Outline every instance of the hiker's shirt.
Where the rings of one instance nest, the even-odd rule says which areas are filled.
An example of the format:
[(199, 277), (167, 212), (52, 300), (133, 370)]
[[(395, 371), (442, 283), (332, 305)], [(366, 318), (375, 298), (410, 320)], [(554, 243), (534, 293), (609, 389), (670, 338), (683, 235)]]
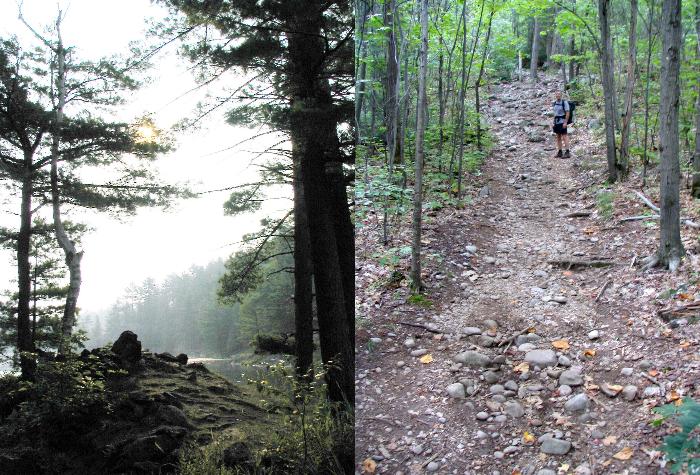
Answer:
[(570, 111), (570, 109), (568, 101), (561, 100), (559, 101), (555, 101), (553, 105), (554, 109), (554, 125), (560, 124), (564, 124), (566, 115), (566, 113)]

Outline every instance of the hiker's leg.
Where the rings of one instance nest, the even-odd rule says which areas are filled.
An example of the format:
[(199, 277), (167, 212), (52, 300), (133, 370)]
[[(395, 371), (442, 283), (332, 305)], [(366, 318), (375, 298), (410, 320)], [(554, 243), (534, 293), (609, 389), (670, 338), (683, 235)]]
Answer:
[(563, 138), (564, 148), (568, 150), (570, 147), (570, 143), (568, 133), (567, 134), (563, 134)]
[(561, 150), (562, 148), (562, 135), (558, 133), (556, 133), (556, 142), (557, 150)]

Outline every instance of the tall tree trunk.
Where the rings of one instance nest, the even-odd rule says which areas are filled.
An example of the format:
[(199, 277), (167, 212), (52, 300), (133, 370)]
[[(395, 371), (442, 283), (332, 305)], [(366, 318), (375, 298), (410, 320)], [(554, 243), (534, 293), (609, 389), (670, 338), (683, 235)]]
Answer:
[(61, 137), (61, 129), (63, 125), (63, 116), (66, 98), (66, 88), (65, 83), (66, 79), (65, 62), (66, 51), (63, 47), (60, 28), (61, 14), (56, 23), (58, 39), (58, 43), (54, 51), (57, 62), (57, 89), (58, 99), (56, 108), (51, 150), (51, 169), (50, 173), (52, 202), (53, 220), (56, 238), (59, 245), (64, 252), (66, 264), (69, 270), (69, 283), (61, 326), (61, 337), (58, 348), (58, 353), (63, 355), (70, 353), (72, 330), (74, 325), (78, 299), (81, 283), (81, 263), (83, 252), (78, 252), (72, 240), (70, 240), (66, 232), (62, 221), (60, 207), (60, 194), (58, 186), (58, 168), (59, 148)]
[(428, 41), (428, 0), (421, 0), (421, 11), (420, 15), (421, 29), (421, 44), (419, 58), (420, 62), (419, 69), (419, 80), (416, 134), (415, 181), (413, 200), (413, 231), (412, 254), (412, 287), (416, 292), (420, 292), (422, 288), (421, 275), (421, 236), (422, 214), (422, 192), (424, 149), (424, 138), (426, 123), (427, 96), (426, 92)]
[(534, 17), (533, 32), (531, 53), (530, 66), (530, 76), (532, 81), (538, 81), (537, 67), (538, 65), (539, 47), (540, 27), (538, 17)]
[[(367, 45), (364, 39), (364, 34), (365, 14), (363, 14), (361, 19), (357, 20), (362, 25), (359, 29), (359, 56), (357, 59), (359, 66), (356, 72), (355, 119), (356, 131), (356, 143), (360, 143), (362, 135), (362, 111), (366, 92), (365, 81), (367, 64), (365, 60), (367, 52)], [(361, 3), (365, 2), (357, 2)]]
[(606, 144), (608, 171), (608, 181), (612, 183), (618, 180), (618, 166), (616, 154), (615, 133), (615, 126), (616, 102), (614, 84), (614, 63), (613, 56), (612, 39), (610, 35), (609, 20), (611, 0), (598, 0), (598, 8), (601, 37), (601, 49), (600, 54), (601, 60), (602, 82), (604, 95), (605, 111)]
[[(461, 199), (462, 193), (462, 178), (464, 147), (464, 131), (466, 119), (466, 94), (469, 83), (471, 71), (473, 64), (482, 26), (485, 2), (482, 2), (476, 33), (473, 39), (469, 63), (465, 74), (464, 57), (463, 55), (462, 74), (460, 117), (459, 150), (457, 185), (457, 197)], [(463, 9), (465, 29), (463, 33), (463, 52), (466, 45), (466, 8)]]
[[(386, 59), (387, 69), (384, 108), (385, 113), (387, 162), (389, 183), (393, 181), (393, 171), (397, 147), (398, 121), (399, 105), (398, 100), (399, 80), (398, 54), (395, 35), (397, 16), (396, 0), (390, 0), (384, 6), (384, 24), (387, 29), (387, 52)], [(388, 220), (389, 196), (384, 199), (383, 222), (383, 241), (385, 245), (389, 242)]]
[(33, 187), (31, 163), (31, 152), (25, 152), (25, 174), (22, 181), (21, 206), (20, 217), (21, 221), (17, 244), (18, 280), (17, 342), (17, 348), (20, 358), (21, 375), (23, 379), (32, 381), (35, 377), (36, 367), (35, 355), (32, 354), (35, 350), (31, 335), (30, 320), (31, 276), (30, 262), (31, 228), (31, 219), (32, 213), (31, 208)]
[(312, 269), (309, 230), (303, 188), (303, 180), (301, 176), (301, 162), (297, 151), (293, 151), (294, 157), (294, 291), (295, 317), (296, 363), (297, 378), (300, 381), (309, 381), (313, 358), (313, 313)]
[(678, 117), (680, 93), (680, 82), (679, 77), (680, 67), (681, 31), (681, 0), (663, 0), (661, 25), (663, 40), (661, 60), (659, 128), (660, 164), (660, 245), (658, 253), (659, 263), (673, 271), (677, 268), (684, 251), (680, 234), (680, 207), (679, 190), (680, 178)]
[(649, 102), (651, 75), (651, 59), (653, 47), (653, 40), (652, 35), (654, 20), (655, 0), (650, 0), (649, 7), (649, 20), (647, 24), (647, 47), (646, 70), (645, 99), (644, 133), (643, 146), (643, 156), (642, 187), (646, 186), (646, 174), (649, 162), (648, 157), (649, 121)]
[(317, 66), (324, 63), (325, 45), (319, 33), (323, 22), (321, 0), (316, 0), (303, 11), (299, 11), (288, 27), (289, 81), (294, 102), (291, 108), (290, 129), (293, 146), (298, 150), (310, 239), (322, 358), (325, 366), (329, 400), (336, 402), (346, 401), (354, 407), (354, 354), (352, 333), (355, 328), (350, 328), (347, 297), (354, 289), (344, 288), (353, 277), (342, 275), (347, 271), (349, 259), (341, 254), (354, 247), (352, 232), (338, 232), (345, 229), (346, 222), (337, 218), (349, 215), (347, 198), (339, 210), (339, 199), (345, 192), (335, 120), (336, 114), (331, 95), (330, 85), (322, 69)]
[(630, 145), (629, 142), (633, 108), (633, 95), (636, 76), (636, 29), (638, 9), (638, 4), (637, 0), (630, 0), (631, 9), (630, 16), (629, 51), (624, 107), (624, 115), (621, 134), (620, 161), (619, 165), (620, 171), (620, 179), (624, 180), (628, 173), (629, 167), (629, 159), (630, 155), (629, 150)]
[(486, 38), (485, 38), (483, 51), (479, 71), (478, 77), (475, 84), (475, 95), (476, 117), (476, 132), (477, 146), (478, 150), (482, 150), (482, 137), (480, 109), (480, 85), (483, 77), (485, 62), (488, 50), (492, 27), (492, 21), (495, 11), (495, 10), (492, 4), (488, 21)]
[(568, 74), (569, 82), (573, 80), (575, 76), (575, 61), (573, 58), (576, 55), (575, 43), (575, 39), (573, 35), (572, 35), (569, 42), (569, 54), (572, 58), (569, 60), (568, 68), (569, 68)]
[(695, 7), (695, 24), (697, 40), (696, 53), (697, 66), (696, 71), (697, 77), (695, 115), (695, 146), (693, 160), (693, 166), (692, 195), (696, 198), (700, 198), (700, 0), (696, 0)]
[(444, 138), (444, 127), (445, 105), (443, 98), (444, 94), (443, 87), (443, 75), (444, 55), (443, 50), (444, 44), (441, 36), (439, 46), (438, 69), (438, 101), (439, 113), (438, 117), (439, 137), (438, 148), (437, 152), (438, 158), (438, 171), (442, 173), (442, 157)]

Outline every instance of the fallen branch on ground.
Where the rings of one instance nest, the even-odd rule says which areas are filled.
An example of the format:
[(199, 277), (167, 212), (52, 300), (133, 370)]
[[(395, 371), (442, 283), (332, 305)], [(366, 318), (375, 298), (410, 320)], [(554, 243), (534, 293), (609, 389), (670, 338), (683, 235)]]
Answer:
[(680, 306), (672, 307), (667, 307), (658, 311), (658, 317), (665, 321), (669, 321), (676, 317), (685, 317), (692, 316), (700, 314), (700, 302), (693, 302), (688, 304)]
[(433, 333), (439, 334), (443, 334), (446, 333), (442, 331), (437, 329), (431, 328), (421, 324), (417, 324), (406, 322), (399, 321), (398, 324), (418, 328), (420, 328)]
[(597, 295), (594, 301), (597, 302), (598, 302), (604, 293), (607, 288), (612, 282), (612, 280), (607, 280)]
[[(655, 205), (645, 196), (639, 191), (634, 191), (637, 195), (646, 205), (657, 213), (660, 213), (660, 208)], [(696, 223), (688, 218), (682, 217), (681, 216), (680, 221), (687, 226), (696, 229), (700, 229), (700, 224)], [(642, 217), (633, 217), (640, 219), (661, 219), (657, 214), (656, 216)], [(620, 222), (625, 221), (632, 221), (633, 219), (625, 218)]]
[(575, 211), (564, 216), (565, 218), (576, 217), (589, 217), (592, 213), (589, 211)]
[(549, 264), (557, 266), (566, 268), (568, 270), (575, 267), (604, 267), (614, 265), (616, 263), (610, 260), (606, 260), (606, 258), (597, 258), (590, 260), (564, 259), (550, 260), (548, 262)]

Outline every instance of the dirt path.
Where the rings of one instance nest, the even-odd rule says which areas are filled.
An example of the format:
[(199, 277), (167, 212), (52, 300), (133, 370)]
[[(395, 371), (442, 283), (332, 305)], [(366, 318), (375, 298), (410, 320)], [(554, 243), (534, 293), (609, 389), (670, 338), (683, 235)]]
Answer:
[[(498, 86), (489, 103), (489, 121), (498, 144), (472, 183), (475, 201), (463, 210), (447, 209), (433, 215), (426, 225), (425, 239), (430, 305), (408, 304), (406, 286), (391, 287), (390, 270), (359, 246), (357, 284), (363, 327), (358, 332), (356, 453), (358, 474), (365, 460), (376, 462), (376, 473), (536, 474), (575, 473), (660, 473), (660, 456), (654, 450), (664, 429), (651, 429), (652, 407), (678, 395), (698, 394), (697, 330), (691, 325), (672, 330), (655, 316), (660, 291), (689, 284), (688, 274), (642, 273), (632, 265), (654, 249), (658, 232), (639, 222), (620, 224), (597, 205), (597, 194), (589, 185), (601, 182), (602, 152), (594, 147), (584, 119), (573, 135), (573, 159), (555, 159), (549, 114), (553, 83), (537, 85), (517, 84)], [(562, 268), (549, 262), (555, 260), (590, 260), (596, 258), (613, 261), (614, 266)], [(616, 189), (621, 202), (612, 214), (642, 214), (643, 205), (624, 201), (631, 193), (622, 188)], [(368, 230), (361, 230), (359, 240), (377, 240)], [(696, 284), (692, 284), (687, 299), (698, 299)], [(566, 217), (577, 211), (586, 216)], [(425, 326), (429, 331), (405, 323)], [(428, 354), (431, 362), (420, 362)]]

